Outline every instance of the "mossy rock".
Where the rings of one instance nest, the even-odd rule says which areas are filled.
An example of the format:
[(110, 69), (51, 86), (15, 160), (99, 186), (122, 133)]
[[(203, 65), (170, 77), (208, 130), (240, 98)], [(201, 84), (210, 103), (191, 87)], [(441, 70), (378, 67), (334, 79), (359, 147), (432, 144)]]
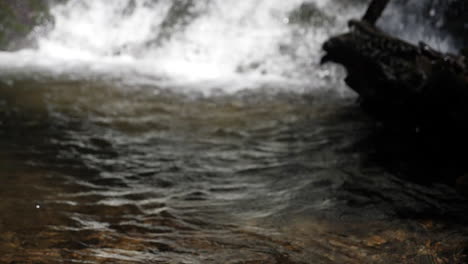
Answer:
[(49, 1), (45, 0), (25, 0), (17, 1), (12, 0), (8, 1), (0, 1), (0, 50), (14, 50), (16, 45), (19, 41), (24, 40), (34, 27), (47, 22), (50, 18), (48, 11), (49, 9)]

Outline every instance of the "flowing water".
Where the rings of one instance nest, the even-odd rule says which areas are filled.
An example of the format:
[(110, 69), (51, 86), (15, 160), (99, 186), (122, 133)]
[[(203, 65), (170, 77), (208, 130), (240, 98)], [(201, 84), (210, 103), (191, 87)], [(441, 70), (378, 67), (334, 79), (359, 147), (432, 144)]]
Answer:
[(29, 47), (13, 52), (0, 52), (0, 180), (0, 263), (363, 263), (463, 263), (468, 232), (464, 226), (466, 202), (450, 185), (434, 183), (416, 183), (381, 165), (374, 158), (378, 153), (372, 142), (372, 122), (359, 110), (354, 97), (342, 84), (343, 70), (333, 66), (319, 66), (321, 43), (331, 34), (345, 30), (346, 19), (361, 16), (364, 4), (341, 1), (264, 0), (254, 1), (216, 0), (113, 0), (72, 0), (59, 2), (50, 7), (54, 22), (37, 28), (31, 33)]

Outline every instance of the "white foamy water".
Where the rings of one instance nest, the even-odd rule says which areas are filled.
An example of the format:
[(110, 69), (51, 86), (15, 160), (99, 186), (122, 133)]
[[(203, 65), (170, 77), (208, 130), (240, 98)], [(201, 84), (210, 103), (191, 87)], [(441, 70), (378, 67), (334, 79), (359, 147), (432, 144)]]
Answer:
[[(178, 85), (197, 84), (207, 90), (207, 85), (217, 89), (222, 85), (224, 90), (231, 91), (253, 87), (255, 83), (281, 82), (312, 85), (316, 88), (330, 85), (334, 68), (318, 67), (322, 42), (333, 32), (343, 30), (347, 19), (359, 16), (362, 10), (345, 10), (344, 5), (338, 5), (332, 1), (316, 0), (306, 2), (302, 0), (265, 0), (257, 1), (219, 0), (179, 1), (163, 0), (159, 1), (145, 0), (71, 0), (51, 7), (54, 23), (44, 35), (42, 27), (31, 33), (37, 47), (12, 53), (0, 53), (2, 72), (15, 75), (23, 74), (44, 77), (76, 79), (100, 79), (118, 81), (139, 85), (168, 83)], [(291, 23), (291, 15), (307, 2), (314, 12), (308, 23)]]

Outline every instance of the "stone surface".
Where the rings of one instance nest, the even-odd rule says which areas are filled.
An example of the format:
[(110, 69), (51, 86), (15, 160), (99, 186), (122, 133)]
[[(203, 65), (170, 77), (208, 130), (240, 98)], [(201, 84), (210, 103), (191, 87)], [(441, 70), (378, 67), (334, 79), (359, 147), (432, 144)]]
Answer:
[(359, 94), (359, 103), (364, 110), (375, 119), (380, 131), (376, 135), (379, 158), (399, 173), (404, 170), (410, 175), (428, 182), (433, 179), (456, 183), (456, 178), (468, 170), (465, 153), (468, 148), (468, 124), (467, 120), (468, 112), (468, 72), (464, 57), (451, 54), (443, 54), (423, 43), (413, 45), (389, 35), (364, 21), (349, 21), (350, 32), (330, 38), (323, 47), (327, 54), (323, 57), (322, 62), (335, 62), (343, 65), (347, 70), (348, 75), (345, 80), (348, 86)]
[(32, 29), (41, 24), (45, 24), (51, 20), (48, 14), (49, 5), (49, 1), (45, 0), (22, 0), (20, 1), (0, 1), (0, 50), (12, 50), (19, 49), (23, 43), (27, 41), (27, 37), (30, 33)]

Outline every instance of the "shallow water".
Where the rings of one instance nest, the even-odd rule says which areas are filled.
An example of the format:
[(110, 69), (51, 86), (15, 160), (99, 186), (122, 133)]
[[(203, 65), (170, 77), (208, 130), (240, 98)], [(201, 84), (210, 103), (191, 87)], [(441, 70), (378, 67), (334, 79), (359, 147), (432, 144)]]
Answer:
[[(97, 0), (69, 0), (50, 6), (54, 24), (32, 30), (30, 46), (16, 52), (0, 52), (0, 263), (233, 263), (422, 263), (464, 263), (467, 248), (466, 201), (449, 183), (433, 183), (422, 175), (423, 181), (414, 181), (408, 173), (405, 157), (394, 163), (381, 162), (387, 158), (398, 160), (403, 151), (397, 138), (389, 142), (378, 136), (373, 121), (359, 109), (356, 98), (343, 84), (343, 69), (319, 65), (321, 44), (329, 35), (345, 30), (346, 20), (362, 14), (363, 2), (351, 4), (347, 1), (222, 1), (184, 1), (117, 0), (110, 3)], [(450, 164), (439, 167), (433, 174), (449, 174)]]
[(420, 261), (432, 259), (438, 263), (460, 263), (467, 231), (461, 224), (465, 219), (465, 201), (450, 187), (440, 184), (424, 186), (394, 176), (371, 160), (372, 150), (365, 143), (370, 133), (369, 121), (356, 106), (354, 99), (323, 92), (297, 93), (269, 92), (258, 90), (208, 97), (175, 93), (167, 90), (147, 87), (129, 89), (108, 84), (58, 81), (17, 81), (1, 87), (2, 106), (0, 132), (1, 179), (0, 258), (2, 263), (399, 263), (432, 263)]

